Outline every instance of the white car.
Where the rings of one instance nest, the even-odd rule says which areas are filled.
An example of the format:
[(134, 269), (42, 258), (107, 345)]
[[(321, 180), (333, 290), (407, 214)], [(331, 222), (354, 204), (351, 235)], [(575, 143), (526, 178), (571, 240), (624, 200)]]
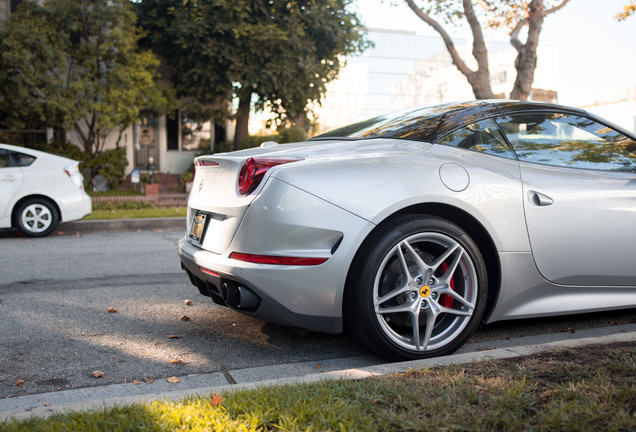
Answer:
[(91, 200), (83, 188), (83, 177), (78, 168), (80, 162), (44, 152), (11, 145), (0, 144), (0, 228), (14, 228), (24, 235), (31, 237), (41, 237), (50, 234), (60, 222), (67, 222), (81, 219), (91, 213)]

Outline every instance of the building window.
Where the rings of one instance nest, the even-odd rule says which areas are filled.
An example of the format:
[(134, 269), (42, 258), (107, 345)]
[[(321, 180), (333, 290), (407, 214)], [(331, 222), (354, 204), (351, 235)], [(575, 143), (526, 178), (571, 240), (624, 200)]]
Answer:
[(182, 150), (188, 151), (209, 150), (211, 147), (211, 125), (210, 121), (202, 123), (196, 121), (189, 117), (187, 113), (181, 112), (181, 146)]
[(167, 138), (167, 149), (171, 151), (203, 151), (211, 149), (212, 133), (212, 125), (210, 121), (204, 122), (200, 122), (193, 119), (188, 113), (181, 111), (177, 111), (172, 115), (168, 115), (166, 120)]
[(167, 150), (172, 151), (179, 151), (179, 112), (178, 110), (173, 113), (169, 115), (167, 115), (166, 120), (167, 146)]

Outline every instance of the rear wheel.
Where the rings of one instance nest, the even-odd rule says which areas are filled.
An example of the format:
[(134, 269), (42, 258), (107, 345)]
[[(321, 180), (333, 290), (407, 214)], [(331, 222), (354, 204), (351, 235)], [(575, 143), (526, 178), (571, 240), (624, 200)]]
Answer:
[(434, 216), (409, 215), (396, 218), (380, 226), (364, 243), (354, 261), (348, 279), (345, 297), (345, 321), (350, 331), (377, 354), (392, 360), (416, 359), (450, 354), (460, 348), (478, 327), (484, 312), (487, 294), (487, 281), (485, 264), (477, 246), (467, 233), (455, 224)]
[(16, 210), (14, 226), (20, 232), (26, 236), (33, 237), (41, 237), (49, 235), (55, 228), (59, 221), (59, 216), (55, 207), (47, 200), (40, 198), (32, 198), (20, 204)]

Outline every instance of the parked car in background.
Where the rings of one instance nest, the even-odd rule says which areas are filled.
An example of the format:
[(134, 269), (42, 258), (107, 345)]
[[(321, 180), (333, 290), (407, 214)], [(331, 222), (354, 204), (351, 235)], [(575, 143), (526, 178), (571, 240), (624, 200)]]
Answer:
[(482, 322), (636, 307), (636, 136), (585, 111), (552, 104), (508, 101), (474, 101), (434, 106), (382, 116), (336, 130), (297, 144), (266, 143), (260, 148), (195, 158), (196, 171), (188, 203), (188, 230), (177, 246), (183, 268), (200, 292), (220, 304), (272, 322), (324, 332), (340, 332), (344, 328), (378, 354), (392, 360), (421, 358), (450, 354), (463, 345)]
[(0, 228), (14, 228), (24, 235), (31, 237), (41, 237), (50, 234), (60, 222), (67, 222), (81, 219), (91, 213), (91, 199), (85, 192), (83, 185), (83, 177), (79, 170), (79, 162), (63, 157), (39, 151), (11, 145), (0, 144)]

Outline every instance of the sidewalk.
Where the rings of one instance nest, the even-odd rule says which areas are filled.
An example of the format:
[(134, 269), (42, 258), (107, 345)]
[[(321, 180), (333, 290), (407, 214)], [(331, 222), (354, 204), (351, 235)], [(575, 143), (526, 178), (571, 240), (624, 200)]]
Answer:
[(315, 362), (269, 366), (180, 377), (180, 383), (170, 384), (164, 379), (158, 379), (150, 384), (142, 383), (138, 386), (131, 383), (71, 390), (25, 396), (0, 400), (0, 421), (11, 418), (24, 419), (34, 416), (45, 417), (58, 413), (109, 408), (114, 406), (148, 402), (154, 400), (177, 400), (190, 396), (208, 396), (215, 393), (274, 385), (315, 382), (326, 379), (358, 379), (405, 372), (411, 370), (497, 359), (518, 358), (560, 349), (616, 343), (636, 343), (636, 323), (622, 326), (585, 330), (576, 334), (564, 333), (519, 338), (514, 343), (508, 340), (492, 341), (488, 343), (502, 348), (488, 350), (481, 344), (469, 344), (453, 355), (423, 360), (394, 363), (386, 363), (374, 356), (368, 356), (327, 360), (321, 363), (320, 368), (316, 368)]

